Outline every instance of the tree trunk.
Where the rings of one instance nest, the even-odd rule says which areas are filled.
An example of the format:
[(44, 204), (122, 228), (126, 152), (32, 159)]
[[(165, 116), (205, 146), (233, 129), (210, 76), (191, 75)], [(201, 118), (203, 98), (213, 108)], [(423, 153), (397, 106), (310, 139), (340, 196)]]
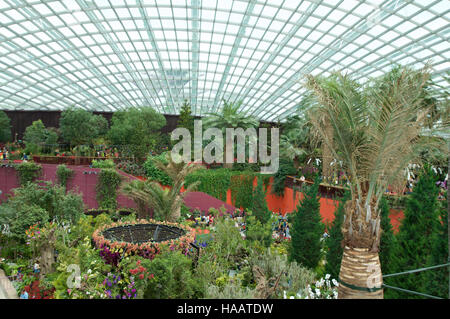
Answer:
[[(333, 159), (332, 153), (330, 148), (328, 146), (323, 140), (322, 142), (322, 176), (324, 177), (324, 181), (326, 181), (331, 183), (332, 179), (332, 175), (333, 171), (331, 166), (330, 165)], [(331, 124), (330, 124), (328, 120), (324, 121), (326, 136), (333, 136), (333, 128)], [(330, 140), (329, 142), (331, 143), (334, 141)]]
[(383, 289), (377, 289), (382, 287), (382, 275), (380, 262), (378, 252), (371, 252), (366, 248), (352, 248), (345, 246), (342, 259), (339, 278), (338, 297), (340, 299), (383, 299)]

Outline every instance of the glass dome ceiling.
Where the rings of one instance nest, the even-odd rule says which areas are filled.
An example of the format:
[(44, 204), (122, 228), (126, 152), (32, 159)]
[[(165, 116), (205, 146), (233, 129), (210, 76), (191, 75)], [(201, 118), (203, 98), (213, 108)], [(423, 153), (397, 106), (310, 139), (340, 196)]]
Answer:
[(362, 81), (366, 78), (380, 75), (397, 63), (419, 67), (429, 61), (433, 71), (433, 78), (438, 85), (445, 87), (450, 68), (449, 58), (450, 6), (448, 0), (389, 1), (379, 0), (362, 1), (346, 0), (337, 1), (260, 0), (256, 1), (206, 0), (59, 0), (0, 0), (0, 108), (16, 110), (61, 110), (73, 105), (95, 111), (115, 111), (124, 108), (149, 105), (166, 114), (177, 114), (185, 98), (190, 101), (194, 115), (220, 111), (223, 98), (232, 101), (243, 100), (242, 110), (268, 121), (282, 120), (296, 109), (303, 92), (301, 81), (307, 73), (326, 75), (335, 70), (346, 71)]

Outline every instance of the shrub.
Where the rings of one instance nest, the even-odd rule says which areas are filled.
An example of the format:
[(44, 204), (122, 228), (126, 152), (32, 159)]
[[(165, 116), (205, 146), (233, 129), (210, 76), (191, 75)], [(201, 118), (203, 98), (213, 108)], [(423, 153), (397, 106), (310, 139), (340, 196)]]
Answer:
[(278, 287), (274, 291), (272, 297), (281, 297), (282, 290), (294, 293), (296, 293), (306, 288), (308, 284), (314, 281), (315, 276), (314, 272), (302, 266), (295, 262), (289, 262), (288, 257), (284, 254), (273, 253), (269, 247), (261, 253), (251, 255), (250, 264), (253, 270), (256, 265), (267, 280), (271, 278), (280, 278)]
[(274, 179), (272, 187), (272, 193), (277, 195), (278, 196), (283, 196), (284, 194), (286, 177), (289, 175), (295, 175), (297, 171), (294, 166), (292, 161), (281, 158), (280, 161), (279, 168), (277, 172), (274, 176)]
[(151, 180), (158, 182), (163, 185), (170, 185), (170, 187), (173, 183), (173, 180), (163, 171), (158, 168), (155, 164), (157, 161), (161, 161), (165, 164), (167, 164), (166, 153), (162, 153), (161, 155), (155, 156), (149, 155), (143, 165), (143, 169), (145, 172), (145, 176), (146, 176)]
[(59, 165), (58, 166), (56, 172), (58, 183), (65, 188), (67, 187), (67, 183), (69, 179), (73, 177), (74, 173), (74, 171), (63, 164)]
[(119, 169), (125, 172), (126, 173), (136, 176), (144, 176), (145, 174), (145, 169), (140, 164), (130, 161), (121, 161), (116, 165), (117, 169)]
[(114, 169), (109, 168), (105, 168), (100, 171), (96, 187), (96, 195), (99, 207), (99, 208), (116, 210), (117, 206), (117, 191), (122, 181), (122, 176)]
[(246, 239), (250, 241), (257, 241), (265, 247), (269, 247), (272, 242), (272, 224), (269, 220), (263, 223), (258, 219), (252, 215), (253, 213), (248, 211), (246, 218)]
[(9, 237), (20, 242), (25, 243), (27, 238), (26, 231), (31, 227), (35, 225), (42, 225), (50, 219), (47, 211), (37, 205), (25, 203), (13, 202), (1, 205), (0, 206), (0, 225), (8, 225)]
[(153, 281), (147, 288), (144, 295), (145, 299), (187, 299), (196, 298), (202, 294), (199, 284), (195, 281), (191, 270), (192, 264), (191, 260), (180, 252), (171, 252), (158, 255), (149, 265), (149, 272), (154, 275)]
[(22, 186), (26, 185), (27, 183), (32, 182), (38, 177), (39, 177), (42, 171), (42, 167), (38, 164), (33, 162), (23, 162), (18, 165), (14, 166), (18, 174), (19, 184)]
[(46, 182), (41, 186), (33, 183), (29, 183), (19, 188), (14, 189), (14, 195), (10, 200), (10, 202), (18, 207), (24, 205), (37, 206), (45, 210), (48, 214), (50, 218), (54, 218), (60, 220), (66, 220), (75, 221), (81, 216), (84, 204), (81, 196), (73, 192), (69, 192), (66, 194), (64, 187), (57, 185), (53, 185), (52, 182)]
[(94, 159), (91, 164), (93, 168), (100, 168), (105, 169), (103, 168), (113, 169), (115, 168), (115, 164), (113, 160), (111, 159), (100, 160), (96, 160)]

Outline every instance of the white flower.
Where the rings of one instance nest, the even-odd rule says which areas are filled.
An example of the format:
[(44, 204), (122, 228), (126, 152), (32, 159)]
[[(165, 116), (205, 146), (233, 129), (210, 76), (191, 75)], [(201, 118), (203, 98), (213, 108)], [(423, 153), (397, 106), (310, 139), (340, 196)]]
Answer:
[(335, 287), (339, 286), (339, 284), (335, 279), (332, 279), (332, 284), (333, 282), (334, 286), (337, 286)]
[(290, 299), (295, 299), (295, 297), (294, 296), (290, 296)]
[(326, 281), (327, 280), (332, 276), (330, 274), (326, 274), (325, 277)]
[(320, 290), (316, 288), (315, 291), (316, 295), (319, 296), (320, 296)]

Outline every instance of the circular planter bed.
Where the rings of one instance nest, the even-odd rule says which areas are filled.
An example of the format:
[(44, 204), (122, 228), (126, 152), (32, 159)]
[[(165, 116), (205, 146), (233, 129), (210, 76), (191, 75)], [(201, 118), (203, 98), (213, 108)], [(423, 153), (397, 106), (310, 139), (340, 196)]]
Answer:
[(187, 255), (190, 248), (190, 244), (194, 242), (195, 238), (195, 230), (187, 226), (175, 223), (164, 222), (160, 222), (152, 220), (139, 220), (134, 222), (119, 222), (106, 225), (101, 228), (96, 230), (93, 235), (93, 240), (96, 246), (100, 250), (100, 254), (107, 263), (117, 265), (120, 259), (132, 255), (138, 255), (145, 258), (152, 259), (165, 248), (172, 250), (178, 250)]

